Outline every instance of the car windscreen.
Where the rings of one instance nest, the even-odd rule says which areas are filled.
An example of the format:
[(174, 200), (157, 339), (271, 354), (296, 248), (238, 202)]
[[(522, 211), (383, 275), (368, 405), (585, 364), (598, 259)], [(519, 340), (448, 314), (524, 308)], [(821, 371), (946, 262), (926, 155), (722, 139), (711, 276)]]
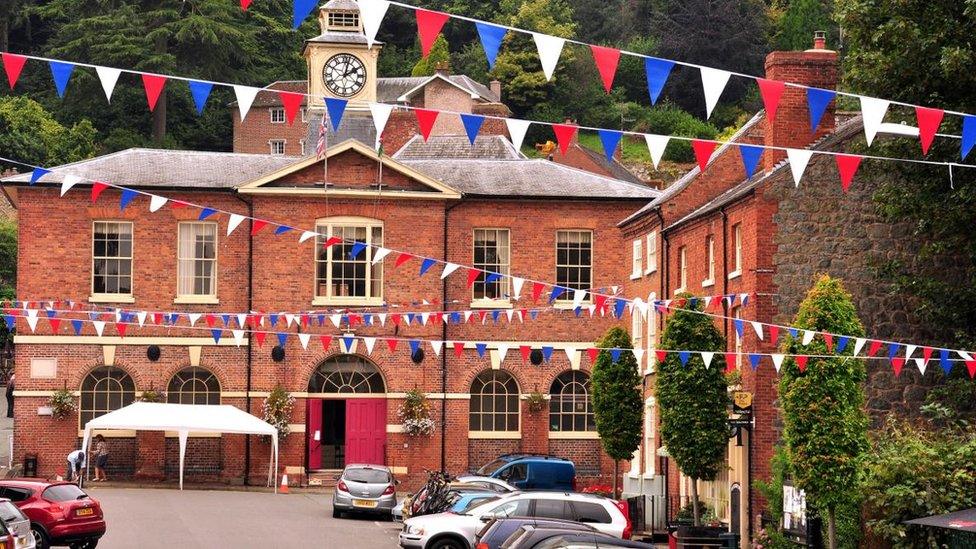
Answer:
[(490, 476), (496, 471), (500, 468), (508, 463), (506, 460), (497, 459), (483, 466), (477, 471), (478, 475)]
[(343, 476), (346, 480), (354, 482), (374, 484), (389, 483), (391, 478), (389, 473), (382, 470), (362, 468), (346, 469)]
[(2, 501), (0, 504), (0, 519), (5, 523), (14, 522), (22, 520), (26, 520), (26, 518), (13, 503), (6, 501)]
[(48, 501), (55, 502), (62, 502), (75, 500), (87, 497), (86, 493), (73, 484), (52, 485), (42, 492), (42, 498)]
[(463, 513), (467, 511), (472, 508), (487, 502), (492, 501), (499, 499), (499, 496), (480, 496), (471, 498), (459, 511)]

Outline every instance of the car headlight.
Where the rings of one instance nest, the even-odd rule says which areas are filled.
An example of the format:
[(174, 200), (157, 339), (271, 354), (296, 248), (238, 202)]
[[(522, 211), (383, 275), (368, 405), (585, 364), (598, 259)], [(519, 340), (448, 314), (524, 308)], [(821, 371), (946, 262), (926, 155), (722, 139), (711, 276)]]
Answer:
[(407, 530), (406, 534), (413, 535), (417, 535), (422, 536), (425, 531), (423, 527), (416, 525), (409, 525), (406, 530)]

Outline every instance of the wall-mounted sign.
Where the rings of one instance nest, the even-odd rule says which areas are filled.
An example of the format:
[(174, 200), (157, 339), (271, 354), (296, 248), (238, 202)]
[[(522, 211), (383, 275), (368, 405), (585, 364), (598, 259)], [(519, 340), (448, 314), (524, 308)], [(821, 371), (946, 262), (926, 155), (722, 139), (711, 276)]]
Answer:
[(794, 488), (794, 486), (784, 483), (783, 490), (783, 514), (784, 528), (788, 530), (796, 530), (805, 528), (806, 522), (805, 510), (806, 512), (805, 491)]
[(753, 399), (753, 393), (742, 391), (735, 391), (733, 394), (733, 412), (738, 413), (743, 413), (751, 411)]

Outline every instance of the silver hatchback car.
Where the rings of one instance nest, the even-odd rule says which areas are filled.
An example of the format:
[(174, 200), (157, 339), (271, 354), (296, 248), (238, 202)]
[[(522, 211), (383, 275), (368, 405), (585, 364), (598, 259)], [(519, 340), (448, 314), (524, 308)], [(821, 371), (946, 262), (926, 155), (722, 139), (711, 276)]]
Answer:
[(346, 466), (339, 478), (334, 492), (332, 501), (334, 518), (339, 518), (343, 512), (356, 512), (378, 514), (390, 517), (392, 508), (396, 505), (396, 487), (399, 483), (394, 477), (390, 469), (384, 466), (360, 464), (352, 464)]

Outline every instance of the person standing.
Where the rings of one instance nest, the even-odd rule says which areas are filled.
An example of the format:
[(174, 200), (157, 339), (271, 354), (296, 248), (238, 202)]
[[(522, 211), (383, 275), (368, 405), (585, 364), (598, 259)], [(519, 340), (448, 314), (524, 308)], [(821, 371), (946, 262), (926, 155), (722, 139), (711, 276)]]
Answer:
[(82, 475), (81, 471), (85, 466), (86, 459), (85, 451), (78, 449), (71, 452), (67, 457), (68, 468), (67, 469), (67, 476), (66, 480), (70, 482), (79, 480)]
[(15, 379), (15, 374), (11, 373), (7, 385), (6, 389), (7, 411), (7, 418), (14, 418), (14, 401)]
[(108, 461), (109, 451), (107, 444), (103, 435), (99, 434), (94, 437), (95, 447), (93, 453), (95, 461), (95, 477), (92, 481), (107, 481), (105, 470)]

